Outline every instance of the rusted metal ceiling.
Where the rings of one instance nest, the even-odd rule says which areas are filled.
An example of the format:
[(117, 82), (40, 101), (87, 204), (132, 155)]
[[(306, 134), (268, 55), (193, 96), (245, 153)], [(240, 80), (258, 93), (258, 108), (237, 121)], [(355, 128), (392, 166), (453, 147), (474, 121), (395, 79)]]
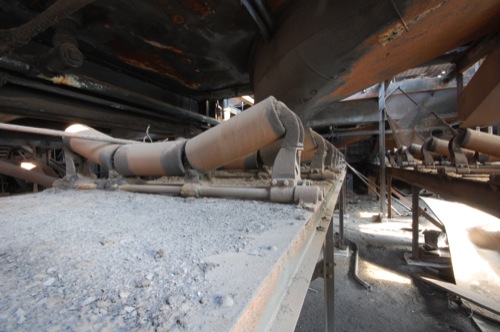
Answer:
[(490, 32), (498, 30), (498, 19), (500, 15), (500, 1), (488, 0), (377, 1), (296, 1), (294, 6), (288, 7), (279, 29), (270, 44), (262, 44), (256, 55), (254, 78), (255, 93), (257, 100), (271, 94), (282, 100), (299, 114), (302, 119), (309, 119), (332, 103), (371, 85), (391, 78), (404, 71), (429, 61), (457, 47), (468, 43)]
[[(248, 0), (256, 6), (264, 5), (273, 22), (269, 41), (260, 35), (258, 23), (240, 1), (204, 0), (119, 0), (101, 0), (88, 4), (71, 18), (79, 24), (74, 32), (85, 61), (81, 67), (69, 70), (67, 74), (81, 81), (106, 83), (110, 89), (85, 89), (69, 86), (87, 95), (98, 95), (109, 103), (127, 101), (127, 107), (140, 106), (146, 110), (161, 113), (156, 103), (144, 103), (138, 94), (149, 95), (150, 87), (154, 87), (156, 99), (168, 98), (167, 103), (197, 113), (188, 117), (192, 123), (209, 123), (199, 113), (206, 115), (205, 100), (215, 100), (253, 92), (259, 101), (272, 94), (284, 102), (307, 123), (319, 114), (328, 110), (339, 100), (370, 86), (406, 71), (406, 75), (434, 75), (443, 71), (449, 72), (452, 67), (442, 63), (433, 67), (412, 72), (407, 71), (441, 56), (499, 30), (500, 4), (499, 0), (398, 0), (376, 1), (357, 0), (347, 1), (303, 0)], [(9, 29), (30, 21), (55, 1), (43, 0), (0, 0), (0, 38)], [(24, 47), (17, 49), (11, 55), (36, 58), (52, 47), (54, 29), (47, 29)], [(181, 110), (175, 109), (169, 113), (180, 115), (174, 125), (186, 122)], [(131, 79), (120, 95), (108, 92), (123, 88), (123, 77)], [(34, 75), (28, 70), (15, 75), (26, 76)], [(56, 80), (52, 83), (65, 84), (67, 80)], [(11, 108), (9, 114), (16, 115)]]
[[(112, 66), (142, 77), (181, 93), (192, 94), (232, 87), (249, 86), (248, 58), (257, 30), (253, 21), (239, 1), (219, 1), (181, 0), (177, 1), (157, 0), (144, 1), (132, 0), (125, 1), (101, 0), (88, 5), (78, 13), (81, 26), (76, 32), (82, 50), (88, 60), (105, 62)], [(44, 8), (51, 1), (2, 1), (0, 8), (1, 28), (6, 29), (17, 26), (28, 21)], [(51, 33), (50, 29), (37, 38), (50, 45)]]

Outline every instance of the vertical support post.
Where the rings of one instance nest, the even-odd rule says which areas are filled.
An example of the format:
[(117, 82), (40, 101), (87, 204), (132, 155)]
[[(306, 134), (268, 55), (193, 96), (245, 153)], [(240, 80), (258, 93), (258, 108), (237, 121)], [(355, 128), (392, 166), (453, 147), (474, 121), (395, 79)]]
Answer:
[(412, 185), (412, 256), (415, 260), (419, 258), (419, 197), (420, 189), (418, 186)]
[(463, 79), (463, 74), (459, 72), (456, 77), (457, 89), (457, 97), (462, 92), (464, 88)]
[(324, 288), (325, 310), (325, 321), (326, 327), (325, 331), (332, 332), (334, 331), (334, 307), (335, 299), (334, 276), (334, 237), (333, 226), (334, 222), (332, 213), (332, 218), (327, 231), (326, 237), (325, 244), (323, 248), (324, 276)]
[(340, 191), (339, 198), (339, 249), (341, 250), (345, 250), (344, 231), (344, 216), (346, 200), (346, 183), (347, 179), (345, 177)]
[(386, 82), (381, 82), (379, 89), (378, 101), (379, 121), (379, 149), (380, 169), (379, 173), (380, 179), (380, 212), (382, 215), (382, 217), (386, 217), (387, 213), (387, 208), (385, 203), (386, 193), (386, 176), (385, 153), (386, 150), (385, 145), (385, 125), (386, 121), (385, 110), (385, 102)]
[(392, 178), (389, 174), (387, 177), (387, 216), (388, 218), (392, 218)]

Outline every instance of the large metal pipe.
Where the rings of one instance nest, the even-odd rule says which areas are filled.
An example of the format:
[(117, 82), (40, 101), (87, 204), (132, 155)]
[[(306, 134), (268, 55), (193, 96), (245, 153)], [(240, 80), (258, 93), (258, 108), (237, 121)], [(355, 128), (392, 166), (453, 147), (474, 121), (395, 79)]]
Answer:
[[(125, 176), (161, 176), (165, 175), (176, 176), (182, 176), (185, 172), (182, 161), (182, 156), (185, 140), (159, 143), (142, 143), (138, 142), (131, 144), (120, 145), (77, 138), (65, 138), (64, 141), (73, 151), (98, 164), (103, 166), (109, 170), (113, 169)], [(109, 140), (111, 137), (91, 128), (78, 124), (67, 127), (66, 132), (95, 137), (101, 137), (105, 140)]]
[(408, 148), (408, 150), (412, 155), (415, 158), (422, 160), (423, 156), (422, 151), (422, 145), (414, 143), (412, 143)]
[[(65, 142), (71, 149), (90, 160), (111, 169), (115, 169), (121, 174), (127, 176), (133, 175), (140, 176), (185, 175), (184, 165), (199, 171), (209, 171), (214, 170), (231, 162), (239, 160), (284, 137), (280, 145), (281, 149), (294, 149), (301, 148), (304, 138), (304, 134), (301, 122), (296, 115), (273, 97), (269, 98), (239, 115), (189, 140), (158, 143), (139, 143), (122, 145), (105, 143), (77, 138), (65, 138)], [(109, 141), (110, 137), (91, 128), (81, 125), (72, 125), (65, 130), (69, 133), (98, 137)], [(256, 158), (252, 163), (259, 163)], [(248, 160), (255, 158), (250, 156)]]
[(113, 160), (116, 171), (125, 176), (139, 175), (142, 176), (156, 176), (160, 175), (177, 176), (181, 176), (185, 174), (185, 170), (182, 160), (182, 154), (186, 141), (183, 140), (169, 142), (130, 144), (119, 148), (114, 155)]
[(76, 124), (67, 128), (65, 132), (69, 134), (75, 134), (100, 138), (104, 140), (100, 142), (95, 140), (90, 140), (81, 138), (65, 137), (63, 139), (64, 143), (77, 153), (92, 161), (93, 162), (102, 166), (109, 170), (113, 169), (113, 157), (116, 151), (121, 145), (117, 144), (107, 143), (106, 140), (113, 138), (96, 130), (81, 124)]
[[(436, 138), (437, 137), (431, 137), (424, 143), (428, 151), (434, 152), (443, 156), (450, 157), (451, 155), (448, 147), (449, 145), (449, 141), (444, 140)], [(475, 153), (474, 151), (467, 149), (462, 149), (462, 151), (465, 155), (468, 160), (470, 160), (474, 157)]]
[(466, 148), (500, 158), (500, 136), (486, 133), (469, 129), (461, 129), (459, 132), (458, 141), (459, 145)]
[[(279, 139), (271, 144), (243, 158), (230, 163), (224, 166), (225, 169), (257, 169), (262, 167), (263, 165), (272, 167), (280, 149), (283, 144), (283, 139)], [(313, 137), (314, 131), (310, 128), (304, 131), (304, 135), (303, 150), (301, 154), (301, 163), (307, 163), (312, 161), (317, 150), (318, 145)]]
[(53, 183), (58, 179), (32, 170), (27, 170), (23, 168), (2, 160), (0, 160), (0, 174), (2, 174), (29, 182), (36, 183), (43, 186), (47, 188), (52, 188)]
[(274, 142), (287, 133), (282, 148), (289, 148), (299, 144), (302, 148), (303, 133), (302, 125), (293, 112), (273, 97), (269, 97), (241, 114), (193, 138), (186, 143), (186, 158), (190, 165), (195, 169), (203, 171), (213, 170), (242, 158)]

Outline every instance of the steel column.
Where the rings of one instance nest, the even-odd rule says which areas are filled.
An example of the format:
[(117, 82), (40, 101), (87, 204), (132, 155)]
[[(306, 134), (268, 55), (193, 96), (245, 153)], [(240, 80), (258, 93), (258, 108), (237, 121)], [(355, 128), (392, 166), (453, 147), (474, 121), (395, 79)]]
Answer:
[(345, 249), (345, 245), (344, 241), (345, 237), (344, 226), (344, 215), (346, 200), (346, 179), (344, 179), (339, 197), (339, 249), (343, 250)]
[[(324, 283), (325, 314), (325, 331), (330, 332), (334, 332), (334, 316), (335, 298), (334, 275), (334, 234), (333, 230), (334, 218), (332, 215), (332, 219), (329, 225), (326, 236), (325, 243), (323, 248), (324, 276), (323, 275)], [(339, 197), (341, 200), (342, 194), (342, 188)], [(339, 205), (342, 206), (342, 202), (339, 200)]]
[(392, 178), (389, 174), (387, 177), (387, 193), (388, 191), (387, 200), (387, 216), (388, 218), (392, 218)]
[(420, 189), (418, 186), (412, 185), (412, 256), (415, 260), (419, 258), (419, 195)]
[(385, 98), (386, 82), (381, 82), (379, 89), (378, 105), (379, 113), (379, 148), (380, 170), (379, 174), (380, 178), (380, 210), (382, 217), (386, 217), (387, 213), (385, 202), (386, 192), (386, 176), (385, 153), (386, 150), (385, 145), (385, 121), (386, 123), (385, 114)]

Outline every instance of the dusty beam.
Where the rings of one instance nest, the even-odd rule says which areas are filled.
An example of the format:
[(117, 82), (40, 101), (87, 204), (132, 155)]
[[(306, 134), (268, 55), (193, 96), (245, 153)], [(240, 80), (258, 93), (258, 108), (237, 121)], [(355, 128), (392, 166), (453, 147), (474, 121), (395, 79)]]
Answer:
[(469, 83), (459, 95), (458, 100), (458, 113), (459, 119), (463, 121), (462, 127), (485, 126), (500, 124), (500, 98), (500, 63), (500, 47), (497, 47), (486, 59)]
[(0, 174), (3, 174), (9, 176), (29, 182), (39, 184), (47, 188), (51, 188), (53, 184), (57, 179), (39, 172), (33, 171), (29, 171), (18, 166), (12, 164), (8, 162), (0, 160)]
[(440, 195), (444, 198), (466, 204), (484, 211), (500, 218), (500, 196), (498, 193), (499, 187), (483, 182), (473, 181), (460, 178), (443, 177), (432, 174), (393, 168), (389, 167), (387, 170), (387, 174), (393, 177), (411, 184), (428, 190)]
[[(356, 99), (333, 103), (317, 114), (309, 120), (305, 122), (305, 127), (319, 127), (333, 125), (355, 125), (361, 123), (379, 122), (379, 113), (376, 99), (364, 99), (358, 98)], [(456, 104), (457, 94), (455, 88), (409, 93), (407, 94), (420, 105), (430, 112), (435, 112), (443, 118), (456, 117)], [(404, 95), (396, 93), (389, 96), (386, 100), (387, 109), (391, 111), (391, 117), (397, 120), (401, 119), (409, 112), (414, 112), (417, 107)]]

